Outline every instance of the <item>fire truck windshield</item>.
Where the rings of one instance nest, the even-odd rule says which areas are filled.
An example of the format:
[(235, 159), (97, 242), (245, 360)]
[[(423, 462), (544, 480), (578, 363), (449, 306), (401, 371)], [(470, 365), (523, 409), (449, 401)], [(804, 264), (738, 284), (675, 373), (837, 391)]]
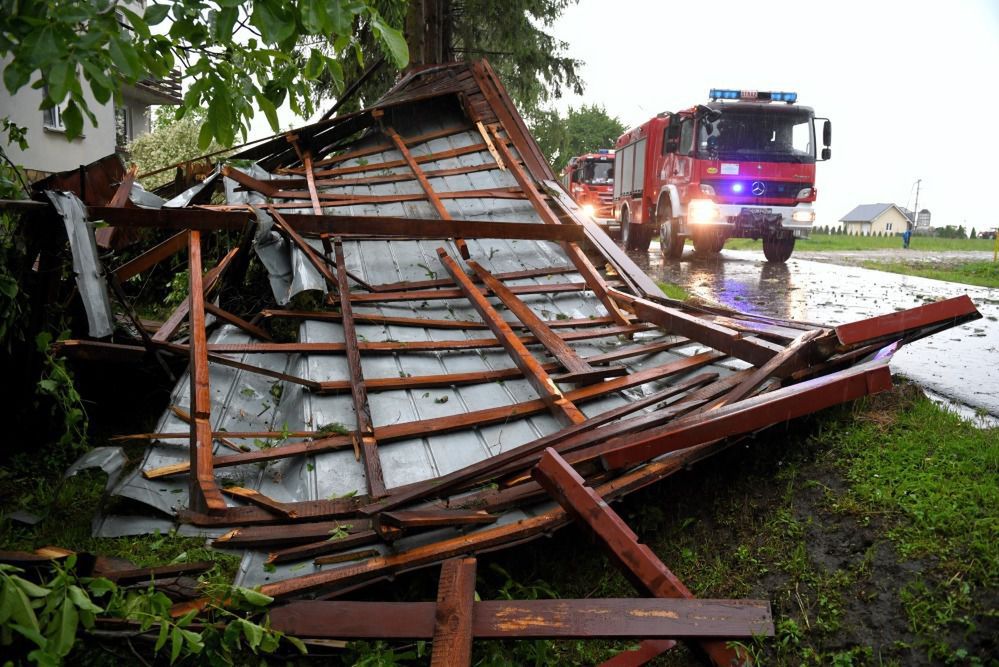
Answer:
[(606, 185), (613, 184), (614, 174), (614, 162), (610, 160), (586, 160), (580, 171), (579, 182), (594, 185)]
[(720, 115), (713, 121), (703, 117), (698, 124), (697, 158), (716, 160), (814, 163), (815, 159), (812, 113), (804, 109), (783, 109), (779, 111), (763, 107), (758, 109), (720, 109)]

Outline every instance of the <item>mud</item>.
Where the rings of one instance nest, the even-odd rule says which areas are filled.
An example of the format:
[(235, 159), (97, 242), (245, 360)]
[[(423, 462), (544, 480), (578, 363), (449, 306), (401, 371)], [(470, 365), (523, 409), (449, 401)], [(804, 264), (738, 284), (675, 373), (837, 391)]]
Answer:
[[(795, 255), (784, 265), (765, 262), (762, 252), (725, 250), (714, 258), (700, 258), (689, 247), (680, 261), (664, 262), (655, 242), (648, 253), (629, 253), (655, 279), (678, 284), (693, 296), (752, 313), (830, 324), (841, 324), (967, 293), (977, 305), (984, 318), (905, 347), (892, 361), (894, 371), (955, 402), (999, 417), (999, 289), (984, 288), (810, 260)], [(891, 260), (893, 250), (877, 256)], [(874, 258), (867, 253), (848, 253)]]

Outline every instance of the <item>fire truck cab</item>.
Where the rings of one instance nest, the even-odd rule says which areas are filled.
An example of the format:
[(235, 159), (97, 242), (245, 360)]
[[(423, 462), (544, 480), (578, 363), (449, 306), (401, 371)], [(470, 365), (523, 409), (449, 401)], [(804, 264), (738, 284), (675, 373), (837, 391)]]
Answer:
[[(662, 113), (619, 137), (616, 147), (613, 210), (616, 220), (620, 223), (623, 243), (628, 250), (647, 250), (652, 238), (658, 233), (663, 254), (668, 259), (680, 258), (686, 238), (691, 238), (698, 253), (718, 253), (728, 238), (762, 239), (767, 261), (784, 262), (791, 256), (796, 238), (807, 238), (816, 215), (812, 206), (816, 198), (815, 162), (831, 158), (831, 122), (827, 119), (816, 119), (811, 108), (796, 105), (796, 93), (712, 89), (709, 102), (677, 113)], [(815, 123), (824, 120), (822, 134), (823, 150), (817, 151)]]
[(614, 179), (614, 151), (609, 149), (600, 149), (598, 151), (571, 158), (562, 173), (562, 184), (572, 197), (574, 201), (582, 207), (584, 213), (598, 220), (609, 220), (613, 218), (612, 191)]

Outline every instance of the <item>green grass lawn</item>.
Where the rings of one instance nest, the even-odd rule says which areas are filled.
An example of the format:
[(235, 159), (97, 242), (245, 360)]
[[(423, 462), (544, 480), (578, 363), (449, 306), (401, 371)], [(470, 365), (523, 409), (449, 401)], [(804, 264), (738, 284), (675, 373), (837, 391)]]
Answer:
[(950, 265), (943, 265), (927, 262), (893, 262), (863, 261), (863, 267), (871, 269), (885, 271), (907, 275), (911, 275), (971, 285), (995, 288), (999, 287), (999, 263), (994, 263), (990, 261), (982, 262), (972, 262)]
[[(796, 251), (855, 251), (902, 248), (902, 237), (853, 236), (829, 234), (813, 234), (810, 238), (796, 241)], [(909, 249), (936, 251), (993, 251), (994, 241), (983, 239), (948, 239), (932, 237), (912, 236)], [(762, 249), (762, 241), (749, 239), (729, 239), (725, 244), (726, 249)]]

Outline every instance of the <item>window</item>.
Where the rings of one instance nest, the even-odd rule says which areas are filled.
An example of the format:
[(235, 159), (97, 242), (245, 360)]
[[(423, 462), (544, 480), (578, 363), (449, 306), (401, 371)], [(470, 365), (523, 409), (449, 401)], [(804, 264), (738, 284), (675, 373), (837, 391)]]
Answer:
[(681, 155), (690, 155), (693, 147), (693, 119), (684, 119), (681, 125), (679, 146), (678, 153)]
[(886, 231), (892, 231), (893, 227), (893, 223), (892, 222), (888, 222), (886, 225)]
[[(43, 126), (51, 130), (64, 131), (65, 129), (59, 106), (54, 106), (50, 108), (43, 110)], [(43, 97), (48, 98), (48, 87), (42, 87)]]

